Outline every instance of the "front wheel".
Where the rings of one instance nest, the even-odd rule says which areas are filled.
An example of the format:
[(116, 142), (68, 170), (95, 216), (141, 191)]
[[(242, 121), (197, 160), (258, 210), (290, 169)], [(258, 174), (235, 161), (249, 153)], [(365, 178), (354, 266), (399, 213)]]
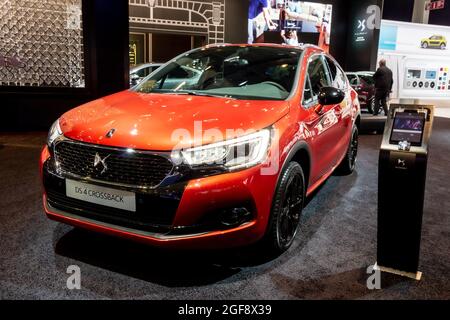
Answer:
[(342, 173), (343, 174), (347, 175), (351, 174), (354, 170), (355, 169), (358, 150), (358, 143), (359, 137), (358, 133), (358, 129), (354, 124), (352, 131), (352, 133), (349, 145), (346, 154), (344, 158), (339, 166), (338, 171)]
[(287, 250), (292, 244), (296, 236), (304, 203), (305, 195), (305, 180), (302, 168), (297, 162), (291, 162), (282, 172), (273, 200), (271, 214), (267, 231), (263, 242), (265, 247), (270, 250), (269, 254), (280, 254)]
[(426, 49), (427, 47), (428, 49), (428, 45), (427, 42), (423, 42), (422, 44), (422, 48)]

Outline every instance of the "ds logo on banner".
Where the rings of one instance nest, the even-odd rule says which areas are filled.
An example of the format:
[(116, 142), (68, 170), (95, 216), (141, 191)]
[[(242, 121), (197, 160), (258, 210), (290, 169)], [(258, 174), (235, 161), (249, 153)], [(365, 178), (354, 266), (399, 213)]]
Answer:
[(356, 20), (357, 25), (355, 25), (354, 42), (359, 43), (364, 43), (368, 40), (369, 36), (369, 31), (376, 29), (380, 29), (381, 25), (381, 11), (380, 7), (375, 5), (370, 5), (367, 9), (363, 18)]
[(358, 29), (360, 29), (360, 32), (364, 32), (366, 28), (366, 21), (365, 19), (363, 20), (358, 20)]

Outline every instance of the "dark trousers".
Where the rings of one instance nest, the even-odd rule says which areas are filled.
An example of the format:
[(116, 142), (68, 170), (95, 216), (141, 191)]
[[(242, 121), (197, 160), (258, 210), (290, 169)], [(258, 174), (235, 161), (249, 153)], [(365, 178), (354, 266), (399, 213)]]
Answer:
[(388, 113), (387, 100), (389, 93), (389, 91), (385, 89), (376, 89), (375, 98), (375, 104), (373, 112), (374, 115), (378, 115), (380, 110), (380, 107), (382, 107), (385, 114), (386, 116)]

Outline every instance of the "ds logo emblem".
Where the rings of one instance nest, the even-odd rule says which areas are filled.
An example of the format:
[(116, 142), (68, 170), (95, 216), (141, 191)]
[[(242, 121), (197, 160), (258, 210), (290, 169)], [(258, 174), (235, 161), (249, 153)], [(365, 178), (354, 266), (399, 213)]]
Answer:
[(361, 32), (364, 32), (366, 28), (366, 21), (365, 19), (363, 20), (358, 20), (358, 30), (359, 28)]
[(402, 167), (406, 167), (406, 161), (401, 159), (398, 159), (398, 161), (397, 165)]
[(107, 167), (106, 161), (109, 157), (111, 155), (109, 155), (102, 159), (100, 155), (97, 153), (95, 154), (94, 163), (94, 168), (96, 168), (101, 164), (103, 168), (102, 172), (101, 170), (101, 174), (102, 174), (108, 170), (108, 165)]

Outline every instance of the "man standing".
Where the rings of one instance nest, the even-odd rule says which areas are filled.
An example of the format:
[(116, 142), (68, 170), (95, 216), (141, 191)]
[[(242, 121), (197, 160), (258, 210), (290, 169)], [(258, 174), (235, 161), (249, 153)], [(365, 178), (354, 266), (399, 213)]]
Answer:
[[(252, 44), (255, 39), (254, 34), (256, 30), (257, 36), (263, 32), (266, 27), (270, 30), (275, 30), (278, 26), (271, 20), (270, 13), (270, 0), (250, 0), (248, 15), (248, 44)], [(264, 21), (264, 27), (261, 21), (261, 20)]]
[(379, 67), (375, 73), (373, 77), (375, 82), (375, 106), (373, 111), (375, 116), (379, 114), (380, 104), (383, 109), (386, 116), (388, 113), (387, 102), (387, 98), (392, 90), (393, 84), (393, 76), (392, 72), (386, 65), (386, 60), (382, 59), (379, 63)]

